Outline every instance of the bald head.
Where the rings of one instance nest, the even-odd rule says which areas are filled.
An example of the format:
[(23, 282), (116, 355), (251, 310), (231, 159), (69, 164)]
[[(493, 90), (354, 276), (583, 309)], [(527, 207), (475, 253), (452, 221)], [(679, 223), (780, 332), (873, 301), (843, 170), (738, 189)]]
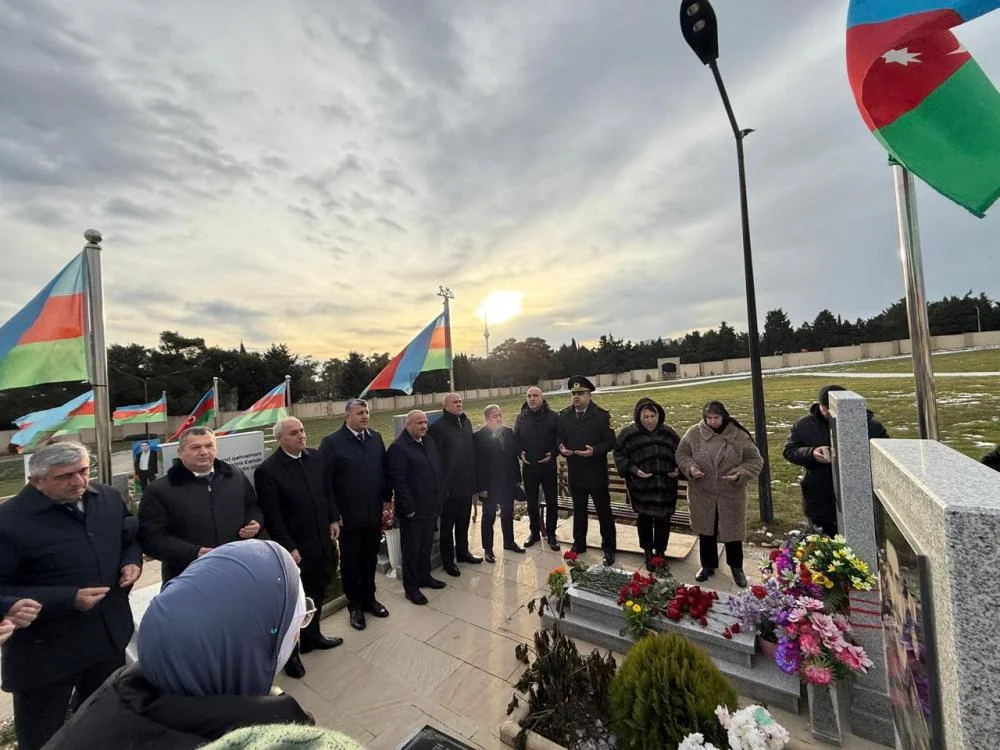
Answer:
[(449, 393), (444, 397), (443, 406), (444, 411), (458, 417), (462, 413), (463, 405), (462, 397), (458, 394), (453, 392), (454, 393)]
[(537, 387), (532, 387), (526, 390), (526, 401), (530, 410), (533, 411), (538, 411), (542, 406), (544, 400), (542, 390)]
[(420, 440), (427, 432), (428, 428), (428, 420), (425, 412), (418, 410), (412, 410), (406, 414), (405, 429), (414, 439)]

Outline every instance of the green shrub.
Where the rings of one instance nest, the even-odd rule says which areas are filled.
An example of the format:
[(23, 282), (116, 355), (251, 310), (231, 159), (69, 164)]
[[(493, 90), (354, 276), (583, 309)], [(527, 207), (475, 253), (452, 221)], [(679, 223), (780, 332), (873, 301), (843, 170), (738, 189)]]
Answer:
[(643, 638), (632, 648), (611, 683), (609, 699), (614, 729), (619, 739), (621, 750), (664, 750), (675, 747), (690, 733), (701, 732), (707, 741), (720, 746), (729, 746), (726, 736), (714, 714), (717, 705), (724, 705), (732, 711), (737, 708), (736, 693), (705, 651), (692, 644), (686, 637), (672, 633)]

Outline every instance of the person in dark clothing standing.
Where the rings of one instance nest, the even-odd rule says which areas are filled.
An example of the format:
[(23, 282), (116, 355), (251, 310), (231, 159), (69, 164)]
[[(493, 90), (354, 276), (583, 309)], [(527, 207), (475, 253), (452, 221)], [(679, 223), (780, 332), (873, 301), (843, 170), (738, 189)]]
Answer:
[(158, 455), (156, 451), (152, 451), (148, 442), (142, 442), (134, 455), (133, 467), (140, 483), (140, 488), (144, 491), (149, 484), (156, 479), (158, 471)]
[[(820, 389), (817, 402), (813, 403), (808, 414), (799, 419), (791, 429), (783, 450), (785, 460), (805, 468), (800, 481), (805, 514), (813, 525), (819, 527), (828, 537), (838, 534), (837, 507), (833, 482), (831, 446), (831, 433), (829, 419), (829, 392), (846, 390), (840, 385), (827, 385)], [(888, 434), (882, 424), (874, 419), (873, 411), (868, 410), (868, 438), (887, 438)]]
[(679, 470), (676, 461), (676, 450), (681, 439), (673, 428), (665, 424), (665, 410), (652, 399), (642, 398), (637, 402), (634, 412), (634, 422), (621, 430), (618, 436), (614, 453), (614, 458), (618, 474), (625, 479), (630, 503), (637, 514), (637, 526), (640, 546), (644, 551), (648, 571), (654, 569), (651, 563), (652, 557), (665, 555), (670, 533), (670, 520), (676, 508)]
[(526, 399), (515, 422), (514, 435), (521, 451), (520, 456), (523, 485), (527, 506), (530, 528), (529, 536), (523, 545), (529, 547), (540, 541), (542, 526), (541, 510), (539, 502), (539, 488), (543, 491), (545, 502), (544, 527), (547, 541), (551, 549), (557, 552), (560, 548), (555, 533), (558, 515), (557, 478), (558, 432), (559, 417), (549, 406), (539, 387), (530, 387), (526, 393)]
[(389, 481), (394, 497), (395, 513), (400, 526), (403, 561), (403, 584), (406, 598), (416, 605), (425, 605), (429, 601), (419, 588), (441, 589), (445, 583), (431, 576), (431, 549), (436, 519), (441, 513), (446, 493), (445, 475), (435, 442), (428, 434), (428, 420), (424, 411), (414, 410), (407, 414), (404, 429), (388, 448)]
[(22, 750), (39, 750), (64, 723), (69, 708), (76, 710), (125, 660), (125, 649), (134, 630), (128, 594), (141, 572), (142, 553), (135, 539), (135, 522), (117, 489), (88, 481), (90, 462), (86, 447), (74, 442), (59, 442), (39, 448), (29, 459), (29, 484), (0, 507), (0, 596), (31, 599), (42, 606), (38, 618), (26, 629), (17, 628), (2, 650), (2, 689), (12, 693), (18, 747)]
[(616, 550), (616, 531), (611, 508), (607, 454), (614, 448), (616, 436), (611, 427), (609, 413), (591, 400), (591, 393), (596, 389), (590, 380), (580, 375), (569, 379), (567, 386), (571, 393), (572, 404), (560, 412), (558, 427), (558, 450), (567, 460), (570, 488), (573, 501), (573, 517), (574, 551), (581, 553), (586, 551), (588, 519), (588, 498), (592, 497), (599, 521), (602, 543), (604, 565), (609, 566), (614, 563)]
[(468, 532), (471, 518), (473, 496), (478, 490), (475, 472), (475, 455), (471, 422), (462, 410), (463, 402), (461, 396), (455, 393), (445, 395), (441, 417), (429, 428), (429, 435), (434, 441), (445, 471), (447, 495), (441, 515), (440, 550), (444, 571), (456, 577), (461, 574), (456, 562), (476, 564), (482, 563), (483, 559), (469, 552)]
[[(273, 425), (273, 434), (279, 446), (255, 471), (254, 480), (259, 503), (264, 517), (264, 526), (269, 537), (287, 550), (299, 568), (305, 594), (321, 608), (334, 557), (333, 543), (340, 533), (340, 517), (332, 494), (326, 463), (317, 451), (306, 448), (307, 435), (301, 422), (292, 416)], [(325, 637), (320, 630), (320, 617), (313, 617), (308, 628), (302, 631), (299, 645), (284, 666), (285, 673), (292, 678), (300, 678), (306, 673), (299, 654), (339, 646), (344, 640), (339, 637)]]
[(342, 427), (324, 438), (320, 447), (342, 524), (339, 541), (341, 556), (341, 575), (352, 627), (362, 631), (366, 626), (365, 611), (377, 617), (387, 617), (389, 613), (386, 607), (376, 600), (375, 574), (382, 533), (381, 526), (383, 506), (389, 503), (391, 496), (388, 480), (388, 459), (381, 435), (368, 427), (369, 411), (367, 403), (361, 399), (350, 399), (346, 405), (345, 423)]
[(259, 533), (263, 519), (252, 484), (239, 469), (216, 458), (217, 449), (214, 431), (204, 427), (190, 427), (180, 435), (176, 460), (165, 476), (153, 482), (142, 495), (139, 511), (139, 538), (143, 551), (152, 558), (160, 560), (163, 584), (182, 572), (190, 563), (216, 546), (237, 540), (253, 538)]
[(524, 549), (515, 542), (513, 528), (513, 508), (515, 492), (520, 481), (519, 452), (513, 430), (502, 423), (502, 410), (498, 404), (490, 404), (484, 410), (486, 425), (474, 434), (476, 473), (481, 488), (479, 494), (483, 501), (483, 513), (481, 525), (481, 534), (485, 560), (490, 563), (495, 563), (493, 544), (495, 519), (498, 507), (500, 511), (504, 550), (525, 553)]

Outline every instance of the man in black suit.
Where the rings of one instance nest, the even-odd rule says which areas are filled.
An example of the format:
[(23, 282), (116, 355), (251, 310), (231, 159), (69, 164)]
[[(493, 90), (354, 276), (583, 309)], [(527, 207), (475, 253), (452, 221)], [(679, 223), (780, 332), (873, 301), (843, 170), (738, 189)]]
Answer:
[(617, 438), (611, 426), (609, 413), (591, 400), (591, 394), (595, 387), (585, 376), (575, 376), (569, 379), (567, 386), (571, 393), (571, 405), (560, 412), (558, 428), (559, 452), (566, 458), (573, 505), (574, 552), (581, 553), (586, 551), (588, 516), (588, 498), (592, 497), (599, 521), (605, 566), (614, 564), (616, 548), (616, 531), (611, 507), (607, 455), (614, 447)]
[[(292, 416), (273, 425), (273, 434), (279, 446), (255, 471), (254, 478), (258, 501), (264, 516), (264, 526), (270, 538), (285, 547), (299, 566), (304, 593), (321, 609), (334, 557), (333, 542), (340, 534), (340, 516), (334, 500), (325, 463), (319, 452), (306, 448), (307, 435), (301, 422)], [(341, 644), (344, 639), (324, 637), (320, 629), (320, 617), (314, 616), (307, 627), (302, 630), (298, 647), (283, 667), (289, 677), (300, 678), (306, 673), (298, 653), (307, 653), (315, 649), (330, 649)]]
[(481, 564), (484, 559), (469, 552), (468, 530), (470, 525), (473, 496), (478, 490), (475, 472), (475, 455), (471, 422), (463, 410), (462, 397), (456, 393), (449, 393), (444, 397), (442, 414), (429, 429), (428, 434), (435, 442), (446, 478), (446, 497), (441, 515), (440, 549), (443, 569), (451, 576), (461, 576), (456, 562)]
[(189, 564), (215, 547), (231, 542), (255, 537), (259, 533), (263, 519), (253, 486), (240, 469), (218, 459), (215, 434), (211, 429), (199, 426), (186, 429), (179, 437), (177, 459), (164, 476), (150, 484), (142, 496), (138, 513), (140, 542), (145, 553), (161, 562), (161, 576), (163, 584), (181, 573)]
[(530, 547), (541, 539), (542, 521), (539, 500), (539, 488), (543, 491), (545, 503), (544, 527), (549, 547), (555, 551), (561, 550), (555, 535), (558, 516), (557, 473), (558, 439), (558, 414), (551, 410), (539, 387), (529, 387), (526, 392), (526, 399), (515, 422), (514, 434), (521, 451), (520, 456), (523, 484), (530, 524), (530, 533), (523, 546)]
[(350, 399), (345, 406), (345, 422), (343, 426), (323, 439), (319, 450), (324, 460), (335, 502), (341, 517), (341, 529), (339, 538), (341, 577), (353, 628), (363, 630), (366, 626), (365, 611), (377, 617), (387, 617), (389, 613), (386, 607), (376, 600), (375, 574), (382, 533), (381, 526), (383, 508), (388, 505), (391, 495), (388, 483), (388, 460), (381, 434), (369, 428), (369, 411), (367, 403), (361, 399)]
[(492, 403), (484, 409), (485, 426), (475, 433), (476, 474), (480, 485), (479, 496), (484, 500), (481, 527), (481, 534), (485, 560), (489, 563), (495, 563), (493, 544), (495, 518), (499, 506), (504, 550), (522, 553), (526, 551), (514, 541), (513, 522), (513, 508), (515, 493), (520, 482), (519, 451), (513, 430), (503, 425), (501, 406)]
[(406, 598), (416, 605), (426, 605), (428, 600), (420, 590), (421, 587), (436, 589), (444, 588), (445, 583), (431, 576), (431, 549), (436, 518), (440, 515), (446, 493), (445, 476), (434, 440), (428, 434), (428, 420), (424, 411), (414, 410), (407, 414), (404, 429), (391, 445), (388, 451), (389, 481), (394, 495), (395, 511), (400, 527), (403, 558), (403, 582)]
[(155, 480), (158, 472), (158, 455), (156, 451), (151, 450), (149, 443), (144, 441), (140, 444), (139, 449), (134, 455), (134, 472), (138, 476), (141, 490), (145, 490), (150, 483)]
[(110, 675), (124, 664), (124, 652), (135, 627), (127, 595), (141, 573), (142, 553), (135, 539), (135, 522), (116, 488), (89, 482), (89, 455), (82, 444), (60, 441), (37, 450), (29, 459), (29, 484), (10, 500), (0, 506), (0, 596), (31, 599), (42, 606), (38, 618), (28, 629), (17, 629), (2, 649), (2, 688), (13, 693), (16, 732), (20, 750), (39, 750), (60, 727), (70, 707), (75, 710)]

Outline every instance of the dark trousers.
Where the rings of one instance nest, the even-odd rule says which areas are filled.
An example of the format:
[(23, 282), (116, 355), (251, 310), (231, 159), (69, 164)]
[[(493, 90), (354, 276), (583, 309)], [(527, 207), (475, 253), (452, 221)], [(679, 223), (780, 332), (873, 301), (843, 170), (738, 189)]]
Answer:
[(522, 473), (523, 483), (530, 526), (530, 535), (540, 537), (542, 525), (542, 512), (539, 501), (539, 491), (541, 487), (545, 503), (544, 522), (545, 534), (547, 538), (554, 538), (558, 516), (557, 475), (555, 458), (548, 464), (536, 466), (524, 466)]
[(374, 602), (376, 590), (375, 577), (377, 560), (381, 539), (381, 528), (376, 526), (353, 528), (342, 528), (339, 539), (341, 576), (344, 592), (347, 598), (349, 610), (360, 610)]
[(440, 550), (443, 563), (454, 561), (457, 555), (461, 556), (469, 553), (468, 531), (471, 519), (472, 503), (472, 492), (464, 496), (457, 496), (449, 495), (445, 501), (441, 516)]
[(487, 551), (493, 551), (494, 535), (494, 527), (499, 504), (503, 542), (505, 548), (511, 547), (515, 544), (513, 528), (513, 496), (501, 497), (498, 501), (491, 492), (483, 502), (483, 511), (481, 523), (481, 534), (483, 549)]
[(659, 518), (639, 513), (637, 519), (637, 527), (640, 547), (646, 552), (650, 552), (656, 555), (664, 555), (668, 544), (670, 529), (670, 518)]
[[(714, 534), (710, 536), (706, 535), (699, 535), (700, 555), (701, 567), (714, 570), (718, 568), (719, 564), (717, 541), (719, 517), (716, 511)], [(724, 543), (726, 559), (730, 567), (742, 569), (743, 561), (743, 549), (741, 541), (730, 541)]]
[(101, 662), (59, 682), (36, 689), (13, 692), (15, 727), (19, 750), (40, 750), (65, 722), (68, 709), (76, 710), (110, 675), (124, 664), (124, 652), (119, 658)]
[(824, 534), (831, 537), (835, 536), (838, 532), (838, 524), (836, 520), (823, 519), (810, 517), (809, 519), (812, 524), (813, 525), (821, 529)]
[(606, 552), (614, 552), (616, 548), (616, 532), (611, 507), (610, 494), (607, 486), (594, 488), (581, 488), (571, 485), (571, 492), (573, 504), (573, 525), (574, 547), (585, 548), (587, 543), (588, 511), (588, 498), (593, 498), (593, 504), (598, 517), (602, 542), (602, 549)]
[(316, 613), (308, 627), (302, 631), (301, 637), (307, 640), (321, 637), (320, 625), (321, 613), (326, 588), (329, 582), (329, 570), (325, 564), (308, 564), (304, 561), (300, 569), (300, 574), (303, 587), (306, 596), (312, 599), (317, 609)]
[(425, 519), (399, 519), (403, 562), (403, 585), (406, 592), (411, 594), (416, 593), (421, 585), (426, 585), (431, 576), (431, 550), (433, 541), (435, 522), (434, 517)]
[(139, 470), (137, 474), (139, 481), (141, 490), (145, 490), (146, 488), (156, 477), (154, 472), (150, 470)]

